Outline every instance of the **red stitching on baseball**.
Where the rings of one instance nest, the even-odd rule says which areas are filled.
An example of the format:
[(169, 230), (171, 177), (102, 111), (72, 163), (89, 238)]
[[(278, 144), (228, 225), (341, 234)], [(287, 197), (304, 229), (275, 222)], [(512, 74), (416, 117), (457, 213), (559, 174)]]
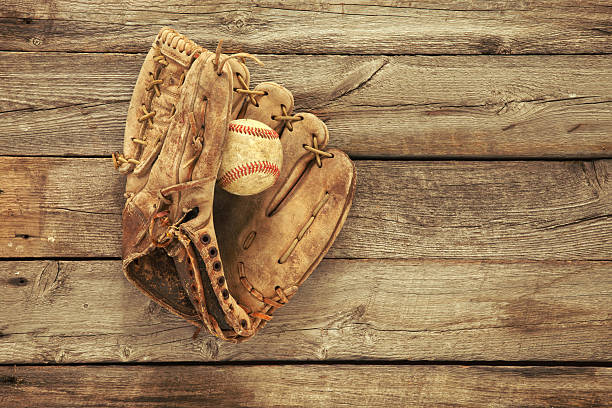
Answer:
[(233, 168), (227, 172), (220, 178), (219, 183), (223, 188), (236, 181), (240, 178), (248, 175), (256, 173), (269, 174), (273, 176), (275, 180), (279, 177), (280, 171), (277, 165), (268, 161), (253, 161)]
[(278, 139), (279, 135), (274, 130), (248, 126), (240, 124), (230, 123), (229, 126), (229, 130), (240, 133), (263, 138), (268, 139)]

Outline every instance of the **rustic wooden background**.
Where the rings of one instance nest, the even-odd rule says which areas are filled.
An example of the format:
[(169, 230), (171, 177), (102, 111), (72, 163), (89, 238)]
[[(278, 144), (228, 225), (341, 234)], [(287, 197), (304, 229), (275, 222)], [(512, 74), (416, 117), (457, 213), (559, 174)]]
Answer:
[[(0, 7), (0, 406), (319, 406), (342, 405), (386, 406), (593, 406), (610, 404), (612, 387), (612, 7), (609, 1), (359, 1), (348, 4), (320, 0), (307, 5), (300, 1), (150, 2), (139, 0), (87, 1), (7, 0)], [(252, 69), (254, 81), (275, 80), (294, 91), (298, 108), (321, 115), (330, 129), (332, 145), (347, 150), (356, 162), (359, 186), (347, 224), (325, 260), (294, 298), (256, 338), (242, 345), (226, 344), (204, 334), (192, 340), (193, 328), (146, 299), (123, 279), (120, 267), (120, 232), (123, 179), (112, 169), (109, 153), (121, 149), (125, 114), (141, 62), (160, 26), (169, 25), (212, 48), (221, 37), (231, 49), (257, 53), (267, 66)]]

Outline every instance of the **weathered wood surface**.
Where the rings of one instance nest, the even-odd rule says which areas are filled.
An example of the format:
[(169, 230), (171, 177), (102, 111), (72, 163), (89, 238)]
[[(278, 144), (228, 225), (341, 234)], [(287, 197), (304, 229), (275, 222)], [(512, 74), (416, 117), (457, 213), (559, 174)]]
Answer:
[(193, 340), (194, 328), (150, 301), (122, 276), (120, 261), (3, 261), (0, 268), (0, 364), (111, 362), (263, 360), (428, 360), (609, 361), (612, 357), (612, 262), (559, 262), (354, 260), (325, 260), (289, 304), (277, 311), (272, 321), (253, 339), (237, 346), (204, 334)]
[[(612, 157), (612, 56), (525, 56), (511, 57), (489, 56), (404, 57), (376, 56), (282, 56), (263, 55), (266, 68), (252, 67), (253, 83), (269, 80), (280, 82), (294, 92), (299, 109), (314, 112), (326, 121), (331, 133), (331, 144), (345, 150), (354, 157), (486, 157), (575, 158)], [(0, 155), (85, 155), (105, 155), (122, 150), (124, 121), (131, 93), (144, 55), (45, 53), (41, 54), (0, 52)]]
[[(590, 162), (564, 162), (542, 161), (514, 162), (426, 162), (358, 161), (356, 197), (347, 222), (329, 254), (333, 258), (449, 258), (609, 260), (612, 253), (612, 160)], [(3, 218), (0, 228), (0, 257), (120, 257), (122, 197), (124, 178), (112, 168), (111, 159), (24, 158), (0, 157), (0, 214)]]
[(81, 366), (59, 367), (0, 367), (0, 402), (13, 406), (76, 407), (102, 406), (107, 407), (166, 407), (170, 406), (199, 407), (231, 406), (236, 407), (305, 407), (354, 406), (382, 407), (419, 406), (454, 407), (460, 406), (479, 407), (503, 407), (510, 406), (533, 407), (588, 407), (608, 405), (612, 383), (612, 369), (586, 367), (430, 366), (366, 365), (299, 365), (228, 366), (224, 367), (178, 365), (174, 366)]
[(9, 0), (0, 7), (0, 50), (58, 51), (139, 52), (151, 43), (151, 35), (164, 25), (170, 25), (209, 47), (215, 47), (217, 39), (224, 38), (232, 47), (253, 52), (267, 52), (281, 54), (381, 54), (545, 54), (568, 53), (612, 53), (612, 14), (607, 1), (562, 0), (548, 3), (505, 1), (395, 1), (391, 2), (362, 0), (345, 3), (264, 0), (256, 2), (241, 0), (214, 2), (174, 1), (159, 3), (126, 0), (77, 2), (70, 0), (41, 1), (23, 0)]
[[(0, 5), (0, 157), (0, 296), (0, 406), (338, 406), (593, 406), (610, 404), (612, 369), (577, 365), (603, 365), (612, 359), (612, 159), (612, 147), (612, 7), (605, 1), (559, 0), (546, 5), (530, 1), (354, 1), (350, 4), (288, 0), (201, 2), (10, 0)], [(121, 149), (126, 109), (142, 60), (160, 26), (170, 25), (210, 48), (222, 37), (228, 50), (258, 53), (268, 66), (252, 68), (253, 82), (278, 81), (294, 92), (299, 109), (316, 112), (330, 127), (331, 143), (359, 159), (445, 159), (431, 162), (357, 160), (358, 188), (355, 203), (343, 232), (320, 267), (260, 334), (245, 344), (231, 346), (203, 333), (193, 340), (193, 328), (148, 300), (123, 278), (119, 260), (123, 180), (102, 157)], [(561, 367), (453, 366), (439, 361), (482, 362), (570, 361)], [(139, 365), (45, 366), (13, 367), (9, 364), (134, 363)], [(451, 159), (578, 159), (586, 161), (447, 161)], [(227, 361), (250, 362), (244, 365), (222, 364)], [(212, 363), (180, 365), (187, 361)]]

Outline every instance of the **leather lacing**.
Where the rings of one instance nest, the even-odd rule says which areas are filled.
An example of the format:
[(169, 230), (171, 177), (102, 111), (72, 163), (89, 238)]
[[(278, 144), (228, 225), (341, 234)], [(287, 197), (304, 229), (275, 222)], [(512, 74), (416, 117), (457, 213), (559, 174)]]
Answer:
[[(154, 246), (165, 248), (176, 238), (183, 245), (191, 267), (190, 276), (194, 275), (193, 271), (198, 270), (196, 257), (191, 248), (191, 241), (185, 234), (180, 231), (179, 226), (189, 211), (184, 211), (184, 215), (174, 225), (169, 225), (168, 211), (160, 211), (151, 218), (148, 231)], [(262, 293), (255, 289), (246, 276), (244, 264), (239, 261), (238, 266), (240, 282), (253, 297), (266, 305), (263, 311), (252, 311), (244, 305), (237, 303), (251, 318), (266, 321), (272, 320), (271, 313), (276, 309), (288, 303), (290, 297), (280, 285), (273, 288), (276, 294), (274, 298), (265, 297)], [(315, 207), (310, 217), (286, 251), (281, 256), (278, 261), (281, 265), (287, 260), (312, 224), (314, 220), (329, 198), (327, 191), (324, 196)], [(167, 187), (159, 191), (159, 203), (171, 204), (169, 194), (191, 188), (209, 180), (203, 180), (190, 181)], [(256, 97), (262, 97), (268, 95), (266, 91), (250, 89), (240, 74), (236, 73), (240, 87), (233, 91), (246, 95), (250, 103), (259, 107)], [(214, 64), (218, 75), (221, 75), (224, 64), (230, 59), (234, 58), (239, 59), (244, 63), (246, 58), (250, 58), (263, 65), (257, 58), (249, 54), (241, 53), (234, 54), (220, 61), (222, 41), (217, 48)], [(283, 122), (283, 127), (293, 132), (293, 123), (304, 119), (303, 116), (289, 114), (285, 105), (281, 104), (280, 108), (282, 115), (271, 115), (272, 120)], [(322, 158), (333, 158), (333, 154), (319, 148), (316, 135), (312, 134), (312, 145), (303, 144), (303, 148), (313, 154), (318, 167), (322, 167)], [(189, 56), (194, 46), (192, 42), (187, 43), (184, 39), (178, 39), (165, 33), (160, 39), (182, 52), (185, 50)], [(189, 118), (193, 140), (196, 145), (196, 154), (185, 166), (191, 166), (199, 156), (202, 144), (200, 131), (195, 124), (192, 112)], [(226, 337), (213, 316), (207, 313), (203, 299), (198, 298), (194, 300), (201, 306), (201, 313), (209, 319), (205, 324), (220, 337)], [(160, 87), (163, 83), (158, 74), (150, 73), (150, 81), (145, 89), (149, 92), (154, 92), (157, 98), (161, 95)], [(143, 104), (141, 108), (142, 114), (138, 119), (144, 126), (148, 124), (152, 126), (156, 111), (150, 110)], [(116, 168), (125, 163), (140, 164), (139, 160), (132, 158), (126, 158), (123, 154), (113, 153), (112, 157)], [(154, 229), (156, 221), (160, 221), (162, 225), (167, 228), (161, 239), (155, 238)], [(160, 71), (169, 64), (163, 55), (158, 55), (152, 59), (157, 64), (161, 65)], [(132, 138), (132, 142), (143, 145), (148, 145), (146, 136), (142, 139)], [(184, 82), (184, 72), (181, 77), (179, 87)], [(174, 107), (170, 115), (174, 115)]]
[(234, 88), (234, 91), (242, 94), (246, 94), (252, 104), (256, 106), (259, 106), (255, 98), (256, 94), (258, 96), (268, 95), (266, 91), (258, 90), (250, 90), (244, 79), (241, 74), (237, 72), (236, 75), (241, 88)]
[[(241, 283), (250, 294), (259, 301), (267, 305), (262, 312), (248, 310), (248, 308), (240, 304), (252, 318), (268, 321), (272, 319), (270, 313), (284, 305), (288, 302), (290, 296), (286, 293), (284, 289), (279, 286), (274, 287), (277, 296), (273, 298), (267, 298), (251, 284), (246, 275), (244, 264), (238, 261), (239, 278)], [(279, 265), (285, 263), (289, 257), (294, 251), (298, 243), (302, 239), (313, 223), (315, 219), (329, 199), (329, 193), (326, 191), (324, 196), (317, 204), (311, 214), (310, 218), (308, 219), (291, 244), (278, 260)], [(249, 248), (256, 234), (253, 230), (247, 237), (242, 247)]]
[[(219, 337), (223, 338), (227, 337), (214, 317), (207, 312), (205, 299), (203, 297), (203, 286), (201, 274), (194, 272), (199, 270), (197, 258), (191, 244), (191, 239), (178, 228), (183, 221), (187, 214), (187, 212), (176, 222), (172, 225), (169, 225), (169, 211), (161, 211), (154, 215), (151, 220), (149, 226), (149, 234), (153, 245), (160, 248), (167, 248), (175, 238), (182, 245), (183, 251), (181, 262), (187, 255), (188, 267), (188, 271), (192, 281), (191, 288), (194, 296), (193, 301), (199, 308), (199, 312), (203, 318), (203, 322), (210, 331)], [(156, 238), (153, 230), (158, 219), (162, 225), (167, 227), (165, 232), (161, 240)], [(169, 193), (186, 189), (195, 184), (182, 183), (175, 186), (170, 187), (175, 189), (166, 193)], [(159, 195), (169, 202), (171, 201), (164, 197), (162, 190)], [(199, 328), (193, 335), (194, 339), (199, 332)]]
[[(157, 47), (164, 45), (171, 47), (188, 56), (192, 56), (195, 60), (205, 49), (199, 46), (189, 39), (170, 28), (165, 28), (159, 34), (156, 40)], [(150, 80), (145, 89), (148, 92), (154, 92), (156, 97), (161, 97), (161, 90), (160, 86), (164, 83), (159, 77), (161, 70), (169, 65), (169, 63), (164, 55), (160, 54), (153, 57), (154, 66), (155, 66), (154, 72), (149, 73)], [(115, 168), (119, 168), (123, 164), (128, 163), (138, 165), (142, 162), (135, 158), (127, 158), (123, 153), (113, 152), (112, 157)], [(141, 107), (142, 115), (138, 118), (138, 122), (152, 126), (154, 118), (157, 112), (153, 110), (150, 112), (144, 103)], [(143, 138), (131, 138), (132, 142), (144, 146), (149, 145), (150, 141), (147, 141), (146, 134), (142, 130)], [(162, 134), (152, 143), (156, 145), (162, 141), (166, 134)], [(183, 72), (179, 80), (179, 88), (183, 84), (185, 77), (185, 72)], [(174, 115), (176, 108), (173, 104), (170, 116)]]
[[(271, 115), (271, 119), (279, 121), (284, 122), (284, 125), (290, 132), (293, 131), (293, 122), (295, 122), (303, 120), (303, 116), (297, 115), (289, 115), (285, 106), (286, 105), (280, 104), (282, 115)], [(314, 154), (317, 165), (320, 169), (322, 166), (322, 162), (321, 157), (329, 158), (333, 158), (334, 155), (319, 148), (317, 138), (314, 133), (312, 136), (312, 146), (305, 144), (303, 145), (304, 149), (308, 150)]]
[[(261, 90), (250, 89), (240, 73), (236, 73), (240, 88), (234, 88), (234, 92), (246, 94), (250, 103), (259, 108), (259, 103), (254, 96), (267, 96), (269, 92)], [(281, 103), (280, 108), (282, 115), (271, 115), (272, 120), (283, 122), (283, 127), (290, 131), (293, 131), (293, 122), (303, 121), (303, 116), (289, 114), (285, 105)], [(322, 168), (322, 157), (327, 158), (334, 158), (333, 154), (325, 151), (319, 148), (316, 135), (312, 134), (312, 146), (305, 144), (304, 143), (303, 148), (313, 153), (318, 167)], [(249, 54), (238, 53), (238, 54), (231, 55), (238, 57), (249, 56), (259, 62), (258, 60)], [(217, 52), (219, 52), (220, 48), (217, 48)], [(223, 61), (224, 63), (227, 59)]]
[(222, 75), (223, 67), (229, 60), (234, 59), (239, 59), (244, 65), (246, 57), (254, 61), (258, 64), (262, 66), (264, 65), (258, 58), (251, 54), (247, 53), (238, 53), (232, 54), (222, 60), (219, 58), (221, 57), (223, 40), (221, 39), (218, 44), (215, 54), (215, 58), (213, 64), (215, 68), (218, 76)]
[[(268, 313), (288, 303), (289, 297), (279, 285), (274, 288), (277, 295), (276, 298), (267, 298), (251, 284), (246, 276), (244, 265), (242, 262), (238, 262), (239, 279), (241, 283), (251, 295), (261, 302), (267, 305)], [(271, 320), (273, 318), (270, 314), (262, 312), (253, 311), (241, 304), (239, 305), (248, 313), (250, 317), (267, 321)]]
[[(163, 84), (163, 80), (158, 78), (161, 71), (164, 67), (168, 66), (168, 62), (163, 55), (158, 55), (153, 58), (156, 68), (153, 72), (149, 73), (150, 80), (145, 89), (148, 92), (153, 92), (157, 98), (161, 96), (160, 84), (161, 86)], [(145, 104), (141, 104), (140, 110), (142, 114), (137, 120), (145, 126), (153, 127), (153, 121), (157, 112), (154, 110), (149, 111)], [(112, 155), (113, 161), (115, 168), (119, 168), (123, 163), (130, 163), (138, 166), (141, 162), (139, 159), (125, 157), (123, 153), (114, 152)], [(142, 139), (134, 137), (131, 138), (132, 142), (146, 147), (150, 142), (147, 139), (146, 132), (141, 131)], [(163, 135), (155, 140), (155, 144), (159, 143), (163, 136)], [(161, 69), (157, 69), (157, 65), (161, 65)]]

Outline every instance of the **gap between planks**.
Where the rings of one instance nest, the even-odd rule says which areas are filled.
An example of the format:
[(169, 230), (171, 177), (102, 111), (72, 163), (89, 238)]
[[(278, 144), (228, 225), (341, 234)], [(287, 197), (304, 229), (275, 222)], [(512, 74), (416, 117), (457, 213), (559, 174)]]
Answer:
[(54, 362), (36, 363), (0, 363), (0, 367), (101, 367), (109, 366), (132, 367), (157, 367), (180, 366), (227, 367), (284, 366), (284, 365), (299, 366), (309, 365), (314, 366), (333, 366), (337, 365), (358, 366), (439, 366), (476, 366), (499, 367), (581, 367), (612, 368), (612, 361), (587, 361), (553, 360), (544, 361), (532, 360), (406, 360), (399, 359), (395, 360), (380, 360), (376, 359), (362, 360), (331, 359), (322, 361), (318, 360), (259, 360), (237, 361), (183, 361), (161, 362), (89, 362), (71, 363), (67, 362), (59, 363)]

